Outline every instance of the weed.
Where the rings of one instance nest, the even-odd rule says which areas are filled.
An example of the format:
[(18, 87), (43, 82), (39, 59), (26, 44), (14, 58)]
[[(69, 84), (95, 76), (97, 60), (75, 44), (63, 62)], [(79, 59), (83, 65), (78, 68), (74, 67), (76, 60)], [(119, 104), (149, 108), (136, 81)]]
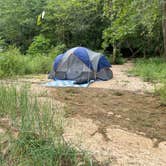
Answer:
[(166, 106), (166, 82), (164, 82), (162, 86), (158, 88), (155, 89), (155, 93), (160, 96), (161, 102), (162, 105), (165, 106)]
[(147, 59), (137, 59), (135, 65), (134, 69), (131, 71), (129, 72), (136, 75), (137, 76), (141, 76), (145, 81), (160, 82), (164, 81), (166, 78), (166, 63), (164, 59), (160, 58), (151, 58)]
[(166, 63), (165, 59), (159, 58), (150, 58), (148, 59), (140, 59), (136, 60), (135, 67), (130, 73), (132, 73), (138, 76), (140, 76), (146, 81), (150, 81), (155, 83), (159, 83), (163, 85), (162, 86), (158, 88), (159, 87), (156, 87), (155, 92), (156, 94), (160, 95), (161, 100), (161, 104), (166, 104), (166, 71)]
[(52, 100), (48, 100), (39, 102), (38, 98), (31, 95), (30, 91), (28, 86), (24, 86), (20, 88), (17, 88), (13, 86), (0, 85), (0, 101), (1, 103), (0, 112), (3, 117), (8, 117), (12, 123), (11, 122), (11, 127), (17, 128), (19, 136), (15, 137), (11, 135), (7, 142), (9, 142), (8, 146), (8, 150), (4, 153), (2, 153), (3, 149), (1, 149), (0, 156), (0, 161), (3, 166), (9, 165), (14, 166), (18, 165), (23, 166), (29, 165), (36, 166), (75, 166), (81, 163), (84, 165), (92, 165), (93, 162), (89, 159), (89, 156), (85, 152), (79, 151), (74, 148), (66, 143), (63, 138), (63, 119), (64, 115), (62, 110), (58, 110), (53, 103)]

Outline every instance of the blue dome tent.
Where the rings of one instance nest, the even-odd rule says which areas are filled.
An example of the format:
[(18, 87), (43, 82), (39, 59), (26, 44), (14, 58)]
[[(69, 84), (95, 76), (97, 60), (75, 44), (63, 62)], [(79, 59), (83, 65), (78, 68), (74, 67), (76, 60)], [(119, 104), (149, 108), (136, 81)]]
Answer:
[(53, 65), (53, 71), (49, 76), (49, 78), (55, 79), (54, 78), (62, 80), (74, 80), (78, 83), (88, 82), (91, 80), (101, 79), (102, 80), (108, 80), (112, 78), (113, 76), (111, 69), (110, 70), (111, 65), (108, 61), (105, 56), (99, 53), (92, 51), (91, 50), (84, 47), (76, 47), (67, 51), (63, 54), (58, 55), (55, 59)]

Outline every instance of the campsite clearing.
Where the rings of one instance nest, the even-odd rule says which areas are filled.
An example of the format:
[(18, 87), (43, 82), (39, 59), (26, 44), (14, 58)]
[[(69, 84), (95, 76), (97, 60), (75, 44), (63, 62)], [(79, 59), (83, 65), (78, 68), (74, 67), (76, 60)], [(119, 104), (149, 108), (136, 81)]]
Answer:
[(52, 98), (58, 105), (65, 109), (66, 113), (66, 123), (64, 127), (64, 137), (67, 142), (70, 142), (77, 147), (88, 151), (93, 154), (98, 161), (100, 161), (106, 165), (155, 165), (165, 166), (166, 162), (166, 111), (166, 106), (162, 105), (159, 98), (150, 93), (154, 91), (154, 85), (142, 81), (140, 78), (128, 75), (127, 70), (132, 69), (132, 63), (128, 63), (118, 66), (113, 66), (114, 77), (112, 80), (105, 82), (96, 82), (90, 85), (91, 88), (48, 88), (40, 86), (40, 84), (46, 82), (47, 80), (45, 75), (38, 76), (31, 78), (33, 77), (18, 78), (20, 84), (31, 83), (32, 92), (39, 96), (37, 97), (42, 100), (45, 98)]

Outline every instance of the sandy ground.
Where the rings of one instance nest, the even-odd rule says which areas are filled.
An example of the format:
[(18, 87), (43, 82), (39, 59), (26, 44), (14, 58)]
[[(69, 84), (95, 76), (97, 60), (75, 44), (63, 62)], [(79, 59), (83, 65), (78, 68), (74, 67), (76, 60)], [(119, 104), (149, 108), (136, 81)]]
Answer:
[(133, 76), (127, 73), (128, 71), (132, 69), (133, 65), (133, 63), (131, 62), (129, 62), (122, 65), (113, 65), (112, 69), (113, 73), (114, 76), (112, 80), (101, 82), (96, 82), (90, 85), (90, 87), (101, 88), (105, 88), (117, 90), (127, 90), (136, 92), (140, 93), (147, 92), (153, 92), (154, 90), (154, 85), (148, 82), (144, 82), (141, 78), (137, 77), (133, 77)]
[(77, 116), (77, 117), (70, 119), (70, 123), (66, 127), (64, 136), (67, 141), (73, 144), (80, 149), (88, 150), (90, 154), (94, 155), (98, 161), (100, 161), (103, 165), (118, 166), (126, 166), (130, 165), (139, 166), (166, 166), (166, 142), (160, 143), (158, 147), (153, 148), (153, 141), (150, 139), (122, 129), (112, 126), (111, 126), (106, 129), (106, 133), (109, 139), (108, 141), (104, 139), (102, 134), (96, 131), (98, 127), (91, 119), (84, 118)]
[[(86, 100), (82, 100), (80, 95), (79, 101), (72, 99), (77, 97), (77, 92), (70, 90), (66, 92), (66, 94), (60, 93), (64, 90), (59, 91), (55, 88), (43, 88), (40, 84), (48, 81), (46, 75), (43, 75), (31, 77), (19, 78), (19, 83), (28, 83), (32, 84), (32, 91), (36, 94), (41, 94), (41, 96), (45, 96), (54, 97), (55, 102), (60, 101), (59, 104), (65, 105), (77, 112), (66, 117), (66, 124), (64, 127), (64, 136), (65, 140), (80, 149), (86, 150), (105, 166), (126, 166), (130, 165), (139, 166), (166, 166), (166, 138), (161, 141), (155, 146), (157, 139), (146, 136), (146, 130), (141, 134), (124, 126), (130, 122), (130, 117), (125, 117), (125, 112), (134, 110), (134, 102), (130, 106), (130, 101), (134, 101), (137, 95), (141, 93), (143, 96), (139, 96), (139, 100), (135, 104), (140, 104), (136, 111), (137, 116), (139, 114), (139, 110), (146, 111), (148, 109), (154, 111), (152, 114), (146, 114), (148, 118), (156, 116), (155, 112), (160, 108), (158, 101), (155, 105), (155, 98), (148, 98), (146, 92), (154, 92), (154, 86), (150, 83), (144, 82), (141, 78), (132, 76), (127, 74), (127, 71), (131, 69), (133, 65), (132, 63), (127, 63), (123, 65), (114, 65), (112, 69), (114, 75), (114, 79), (104, 82), (102, 81), (91, 84), (89, 88), (105, 88), (109, 90), (115, 90), (115, 95), (111, 94), (105, 103), (100, 106), (100, 101), (98, 95), (92, 93), (93, 100), (87, 97), (88, 103)], [(164, 118), (165, 116), (166, 107), (161, 107), (162, 115), (159, 114), (158, 124), (154, 130), (160, 130), (162, 126), (162, 135), (166, 134), (166, 130), (163, 126), (163, 119), (160, 125), (160, 116)], [(132, 93), (131, 95), (122, 95), (125, 90)], [(104, 99), (106, 94), (99, 91), (98, 93)], [(141, 121), (140, 125), (144, 125), (143, 119), (137, 119), (137, 121)], [(111, 106), (118, 108), (114, 111), (120, 111), (115, 113)], [(1, 128), (0, 128), (0, 135), (5, 131)], [(58, 99), (58, 95), (62, 94), (61, 99)], [(102, 133), (99, 129), (103, 125)], [(89, 110), (82, 114), (83, 110)], [(86, 95), (81, 97), (86, 99)], [(125, 119), (124, 123), (119, 123)], [(128, 102), (125, 103), (124, 98)], [(101, 109), (97, 109), (99, 105)], [(123, 111), (123, 115), (119, 113)], [(115, 122), (118, 121), (118, 126)], [(152, 102), (154, 105), (150, 106)], [(96, 111), (97, 113), (97, 119), (96, 116)], [(105, 125), (106, 121), (107, 125)]]

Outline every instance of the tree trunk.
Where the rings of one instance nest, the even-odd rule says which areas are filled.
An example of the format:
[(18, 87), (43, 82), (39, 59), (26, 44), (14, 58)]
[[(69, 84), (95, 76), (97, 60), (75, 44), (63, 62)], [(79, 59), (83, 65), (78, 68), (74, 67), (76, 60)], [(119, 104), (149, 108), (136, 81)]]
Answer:
[(166, 59), (166, 0), (163, 0), (162, 9), (163, 16), (162, 21), (163, 34), (164, 46), (164, 56)]
[(113, 52), (112, 59), (112, 63), (115, 63), (116, 58), (117, 54), (117, 48), (116, 44), (113, 44)]

